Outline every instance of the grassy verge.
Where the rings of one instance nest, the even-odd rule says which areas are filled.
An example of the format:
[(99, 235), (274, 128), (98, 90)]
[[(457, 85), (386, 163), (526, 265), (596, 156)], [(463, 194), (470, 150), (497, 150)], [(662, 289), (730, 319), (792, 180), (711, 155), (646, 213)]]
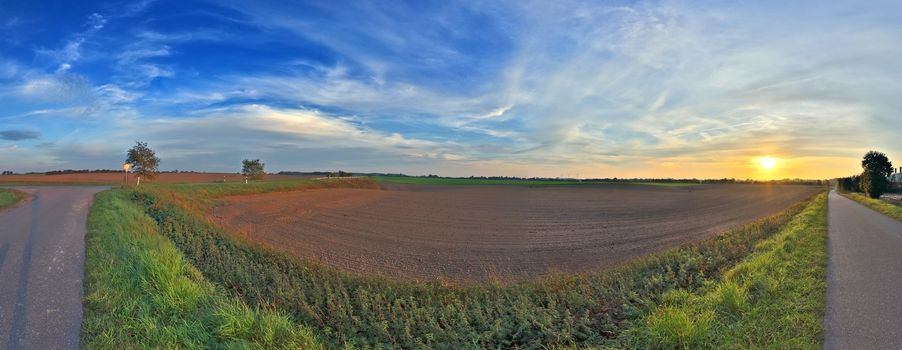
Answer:
[(264, 185), (231, 187), (206, 185), (149, 187), (134, 193), (132, 199), (141, 204), (160, 226), (162, 231), (209, 280), (250, 305), (283, 311), (309, 327), (317, 329), (322, 338), (332, 346), (423, 348), (540, 348), (550, 346), (585, 346), (617, 344), (619, 334), (632, 327), (672, 289), (693, 291), (718, 277), (752, 251), (757, 242), (776, 233), (805, 208), (806, 202), (699, 244), (660, 253), (610, 271), (585, 275), (562, 275), (512, 284), (492, 283), (473, 285), (436, 282), (400, 282), (373, 276), (350, 275), (242, 241), (212, 225), (203, 218), (204, 210), (221, 196), (278, 190), (326, 186), (369, 186), (365, 179), (343, 184), (310, 182), (283, 187)]
[(578, 185), (601, 184), (630, 184), (679, 187), (686, 186), (698, 186), (698, 183), (671, 182), (632, 182), (626, 181), (620, 182), (564, 180), (530, 180), (508, 179), (490, 179), (468, 178), (440, 178), (418, 177), (392, 176), (376, 176), (374, 180), (384, 183), (404, 184), (427, 185), (512, 185), (535, 186), (558, 185)]
[(661, 306), (646, 317), (639, 327), (624, 334), (626, 347), (670, 349), (708, 348), (721, 349), (771, 348), (776, 349), (821, 349), (823, 336), (822, 321), (825, 306), (827, 254), (826, 250), (827, 230), (827, 206), (826, 195), (820, 195), (813, 203), (776, 235), (758, 244), (754, 253), (726, 272), (723, 279), (694, 292), (681, 289), (667, 293)]
[(895, 205), (879, 199), (873, 199), (858, 193), (840, 193), (843, 195), (866, 206), (886, 215), (899, 220), (902, 220), (902, 206)]
[(84, 317), (82, 325), (82, 347), (91, 349), (154, 348), (174, 349), (179, 348), (265, 348), (316, 349), (322, 347), (309, 330), (297, 326), (287, 315), (262, 307), (249, 307), (238, 299), (230, 298), (203, 277), (165, 237), (159, 235), (157, 223), (145, 214), (144, 209), (129, 200), (128, 194), (120, 189), (99, 193), (89, 215), (87, 236)]
[(10, 189), (6, 189), (0, 188), (0, 210), (8, 208), (14, 206), (26, 198), (27, 198), (27, 194), (21, 191)]

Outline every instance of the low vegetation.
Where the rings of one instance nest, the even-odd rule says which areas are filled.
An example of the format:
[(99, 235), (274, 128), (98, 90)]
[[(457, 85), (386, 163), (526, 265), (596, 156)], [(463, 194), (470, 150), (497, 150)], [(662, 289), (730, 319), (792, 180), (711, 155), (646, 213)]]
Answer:
[(205, 279), (170, 241), (159, 235), (160, 229), (155, 221), (146, 215), (143, 209), (129, 199), (129, 194), (121, 189), (99, 193), (89, 215), (87, 238), (84, 317), (82, 325), (82, 347), (90, 349), (119, 349), (136, 347), (169, 349), (184, 348), (230, 348), (243, 349), (254, 348), (319, 349), (323, 347), (307, 328), (298, 326), (286, 315), (261, 305), (250, 307), (242, 301), (230, 297)]
[[(754, 250), (757, 242), (778, 232), (808, 205), (807, 201), (784, 211), (698, 244), (657, 254), (607, 272), (582, 275), (558, 275), (532, 281), (512, 283), (462, 284), (442, 282), (400, 282), (373, 276), (351, 275), (263, 248), (224, 232), (204, 219), (204, 213), (222, 196), (314, 187), (343, 186), (378, 186), (367, 178), (345, 180), (260, 183), (248, 185), (207, 185), (151, 186), (129, 193), (130, 199), (140, 204), (155, 222), (163, 237), (168, 238), (209, 281), (256, 309), (282, 312), (298, 323), (317, 330), (329, 347), (473, 348), (540, 348), (548, 346), (568, 346), (619, 345), (625, 330), (645, 324), (644, 317), (675, 290), (694, 293), (716, 281), (730, 268)], [(120, 295), (141, 294), (143, 280), (119, 276), (122, 286), (109, 287), (118, 290), (132, 288)], [(110, 309), (120, 302), (135, 303), (129, 299), (115, 302), (103, 295), (91, 299)], [(188, 315), (217, 315), (206, 307), (190, 309)], [(103, 327), (94, 325), (85, 327), (101, 335)], [(161, 264), (165, 261), (140, 261), (135, 264)], [(102, 276), (94, 276), (89, 283), (99, 284)], [(114, 266), (110, 261), (101, 261), (98, 266)], [(144, 222), (147, 231), (154, 229), (152, 223)], [(122, 245), (128, 242), (114, 242), (105, 245)], [(201, 276), (184, 278), (193, 281)]]
[(843, 195), (888, 216), (892, 217), (899, 220), (902, 220), (902, 206), (897, 205), (878, 199), (868, 198), (870, 197), (857, 193), (843, 193)]
[(0, 188), (0, 210), (8, 208), (14, 206), (26, 198), (27, 198), (27, 194), (21, 191), (9, 189)]
[(827, 202), (826, 195), (820, 195), (812, 204), (774, 236), (758, 244), (751, 255), (725, 273), (722, 280), (707, 285), (693, 292), (685, 289), (676, 289), (665, 294), (663, 303), (642, 320), (639, 326), (624, 333), (624, 342), (628, 347), (668, 349), (708, 348), (716, 349), (733, 348), (821, 349), (823, 334), (822, 319), (825, 307), (826, 279)]

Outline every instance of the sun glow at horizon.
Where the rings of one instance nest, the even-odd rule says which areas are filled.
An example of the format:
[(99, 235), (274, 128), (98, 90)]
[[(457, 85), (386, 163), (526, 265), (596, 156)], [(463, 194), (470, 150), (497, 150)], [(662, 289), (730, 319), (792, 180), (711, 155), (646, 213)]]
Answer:
[(772, 157), (767, 156), (759, 158), (759, 164), (761, 168), (766, 170), (770, 170), (774, 169), (777, 165), (777, 159)]

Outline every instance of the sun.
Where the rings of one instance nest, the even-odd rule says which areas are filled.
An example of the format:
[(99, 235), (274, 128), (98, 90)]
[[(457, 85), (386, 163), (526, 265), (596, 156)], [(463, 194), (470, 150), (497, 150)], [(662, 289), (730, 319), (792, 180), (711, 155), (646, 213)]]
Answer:
[(777, 164), (777, 160), (775, 158), (771, 157), (761, 157), (759, 160), (760, 165), (763, 169), (770, 170), (775, 168)]

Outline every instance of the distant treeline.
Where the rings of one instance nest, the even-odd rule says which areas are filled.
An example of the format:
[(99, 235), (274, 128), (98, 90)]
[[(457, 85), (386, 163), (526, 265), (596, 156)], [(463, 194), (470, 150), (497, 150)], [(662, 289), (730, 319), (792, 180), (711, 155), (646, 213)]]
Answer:
[[(717, 179), (694, 179), (654, 178), (585, 178), (537, 177), (493, 176), (446, 177), (433, 174), (423, 175), (409, 175), (401, 173), (355, 173), (359, 176), (375, 176), (398, 177), (425, 178), (464, 179), (495, 180), (520, 180), (525, 181), (529, 180), (570, 182), (575, 181), (598, 182), (622, 182), (626, 183), (633, 182), (678, 183), (709, 184), (780, 184), (829, 185), (830, 180), (795, 179), (761, 180), (727, 178)], [(311, 172), (289, 171), (280, 171), (278, 175), (288, 175), (327, 176), (338, 172), (315, 171)]]
[[(26, 174), (34, 174), (57, 175), (70, 174), (93, 173), (117, 173), (122, 172), (122, 170), (102, 169), (92, 169), (94, 170), (87, 169), (77, 170), (69, 169), (64, 170), (56, 170), (40, 173), (42, 172), (31, 172)], [(199, 173), (194, 171), (169, 170), (171, 171), (158, 171), (161, 173)], [(9, 173), (12, 174), (12, 172)]]
[[(46, 175), (57, 175), (70, 174), (91, 173), (115, 173), (120, 172), (123, 170), (100, 169), (89, 170), (89, 169), (76, 170), (70, 169), (64, 170), (56, 170), (50, 171), (43, 173)], [(32, 174), (34, 173), (29, 173)]]
[(837, 183), (837, 189), (841, 192), (863, 192), (861, 188), (861, 175), (852, 175), (854, 176), (845, 177), (836, 179)]
[[(853, 176), (838, 178), (836, 180), (836, 187), (839, 192), (843, 192), (850, 193), (848, 192), (866, 193), (865, 189), (863, 188), (861, 175), (853, 175)], [(893, 192), (897, 193), (902, 192), (902, 183), (889, 181), (885, 189), (886, 192)], [(880, 194), (885, 193), (881, 191)]]
[(552, 178), (544, 177), (534, 177), (486, 176), (452, 177), (443, 177), (431, 174), (423, 176), (411, 176), (400, 174), (395, 176), (429, 178), (466, 179), (497, 180), (530, 180), (570, 182), (574, 181), (628, 183), (641, 182), (646, 183), (650, 182), (659, 183), (681, 183), (704, 184), (789, 184), (812, 185), (829, 185), (829, 180), (793, 179), (767, 180), (737, 179), (733, 178), (711, 179), (694, 179), (654, 178), (582, 178), (578, 179), (574, 178), (564, 178), (556, 177)]
[[(337, 171), (314, 171), (310, 172), (292, 171), (281, 171), (276, 174), (279, 175), (284, 175), (307, 176), (318, 176), (327, 177), (331, 175), (333, 176), (337, 174), (339, 175), (344, 174), (347, 176), (351, 176), (355, 173), (347, 172), (341, 170)], [(408, 176), (403, 174), (398, 173), (394, 174), (390, 173), (356, 173), (357, 177), (358, 176)]]

